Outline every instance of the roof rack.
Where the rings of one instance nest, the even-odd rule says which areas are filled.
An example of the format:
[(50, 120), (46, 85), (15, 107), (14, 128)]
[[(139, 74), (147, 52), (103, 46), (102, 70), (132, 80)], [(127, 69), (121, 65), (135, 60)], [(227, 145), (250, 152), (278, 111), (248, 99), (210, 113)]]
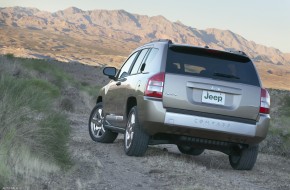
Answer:
[(168, 39), (156, 39), (158, 40), (154, 40), (149, 43), (158, 42), (167, 42), (172, 44), (173, 43), (172, 40)]
[(239, 50), (239, 51), (232, 50), (228, 51), (231, 53), (243, 55), (243, 56), (247, 56), (245, 52)]

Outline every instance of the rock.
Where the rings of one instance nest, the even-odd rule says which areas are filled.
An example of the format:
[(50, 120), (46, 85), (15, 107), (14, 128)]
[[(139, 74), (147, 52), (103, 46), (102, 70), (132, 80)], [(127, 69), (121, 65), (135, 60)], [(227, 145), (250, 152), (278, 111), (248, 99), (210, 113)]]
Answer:
[(100, 161), (98, 160), (97, 159), (97, 163), (96, 163), (98, 168), (104, 168), (104, 167)]

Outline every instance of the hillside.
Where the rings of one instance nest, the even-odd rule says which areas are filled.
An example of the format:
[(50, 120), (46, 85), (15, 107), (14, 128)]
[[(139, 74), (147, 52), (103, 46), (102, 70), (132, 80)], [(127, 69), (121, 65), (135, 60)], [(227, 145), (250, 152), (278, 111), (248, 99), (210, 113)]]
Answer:
[(92, 65), (113, 65), (119, 67), (128, 54), (136, 47), (142, 44), (156, 39), (163, 38), (171, 39), (176, 43), (186, 43), (198, 46), (203, 46), (207, 45), (212, 48), (227, 50), (235, 49), (244, 51), (254, 60), (265, 86), (272, 88), (290, 89), (290, 87), (285, 81), (290, 81), (290, 59), (289, 54), (284, 53), (277, 49), (264, 46), (248, 40), (237, 34), (228, 30), (211, 29), (201, 30), (185, 25), (178, 21), (173, 23), (162, 16), (155, 16), (151, 17), (144, 15), (133, 14), (122, 10), (96, 10), (86, 11), (73, 7), (52, 13), (46, 12), (31, 8), (14, 7), (0, 9), (0, 38), (1, 42), (0, 49), (1, 54), (13, 53), (17, 56), (52, 59), (55, 59), (68, 62), (79, 62)]
[(232, 169), (228, 163), (228, 156), (219, 152), (207, 150), (200, 156), (193, 156), (181, 154), (175, 145), (163, 145), (149, 146), (144, 157), (130, 157), (125, 154), (123, 148), (123, 135), (120, 134), (114, 143), (97, 143), (91, 140), (88, 131), (88, 122), (90, 111), (95, 104), (95, 96), (100, 86), (104, 85), (109, 79), (103, 75), (100, 67), (94, 67), (78, 63), (69, 64), (57, 61), (19, 58), (8, 56), (0, 56), (0, 179), (0, 189), (114, 189), (118, 190), (129, 189), (147, 190), (154, 189), (221, 189), (225, 190), (240, 189), (289, 189), (290, 160), (289, 162), (290, 148), (289, 112), (290, 98), (289, 91), (270, 90), (272, 100), (271, 109), (273, 121), (267, 139), (260, 144), (260, 151), (256, 165), (252, 171), (237, 171)]

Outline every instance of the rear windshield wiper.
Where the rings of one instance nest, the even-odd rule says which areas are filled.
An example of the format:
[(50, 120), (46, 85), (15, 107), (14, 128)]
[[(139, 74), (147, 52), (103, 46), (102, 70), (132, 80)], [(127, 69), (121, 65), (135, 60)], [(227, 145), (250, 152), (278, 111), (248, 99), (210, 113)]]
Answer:
[(239, 77), (232, 75), (225, 74), (221, 73), (215, 73), (212, 75), (216, 76), (228, 78), (241, 79)]

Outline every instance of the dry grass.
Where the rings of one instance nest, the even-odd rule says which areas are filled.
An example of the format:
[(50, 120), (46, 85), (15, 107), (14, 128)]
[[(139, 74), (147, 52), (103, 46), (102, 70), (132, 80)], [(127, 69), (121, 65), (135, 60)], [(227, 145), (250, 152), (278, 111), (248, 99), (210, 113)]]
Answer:
[[(45, 180), (48, 174), (55, 171), (69, 167), (71, 163), (67, 147), (67, 143), (69, 138), (70, 129), (69, 124), (65, 115), (58, 111), (53, 106), (60, 97), (60, 90), (56, 85), (44, 80), (29, 77), (29, 72), (24, 73), (23, 68), (19, 75), (14, 76), (15, 70), (22, 68), (8, 57), (9, 60), (1, 59), (0, 68), (0, 124), (0, 186), (33, 184), (31, 182), (40, 179)], [(27, 60), (29, 61), (33, 63), (33, 60)]]
[[(72, 66), (62, 63), (64, 67), (59, 63), (50, 61), (24, 58), (15, 58), (13, 54), (6, 56), (0, 56), (0, 129), (0, 190), (3, 186), (16, 185), (30, 189), (43, 189), (50, 175), (60, 171), (67, 171), (66, 169), (71, 167), (70, 152), (68, 149), (68, 143), (70, 131), (70, 126), (67, 116), (68, 112), (82, 112), (78, 109), (86, 109), (98, 92), (99, 88), (95, 83), (95, 79), (91, 79), (86, 83), (87, 76), (79, 77), (79, 69), (84, 69), (83, 65), (76, 65), (75, 71), (73, 71), (73, 76), (64, 71)], [(64, 172), (68, 179), (69, 172)], [(92, 68), (87, 68), (93, 73)], [(86, 73), (86, 71), (81, 72)]]
[(290, 156), (290, 91), (272, 90), (274, 89), (270, 90), (271, 98), (271, 122), (267, 138), (261, 144), (261, 151), (266, 153), (282, 155), (283, 156)]

